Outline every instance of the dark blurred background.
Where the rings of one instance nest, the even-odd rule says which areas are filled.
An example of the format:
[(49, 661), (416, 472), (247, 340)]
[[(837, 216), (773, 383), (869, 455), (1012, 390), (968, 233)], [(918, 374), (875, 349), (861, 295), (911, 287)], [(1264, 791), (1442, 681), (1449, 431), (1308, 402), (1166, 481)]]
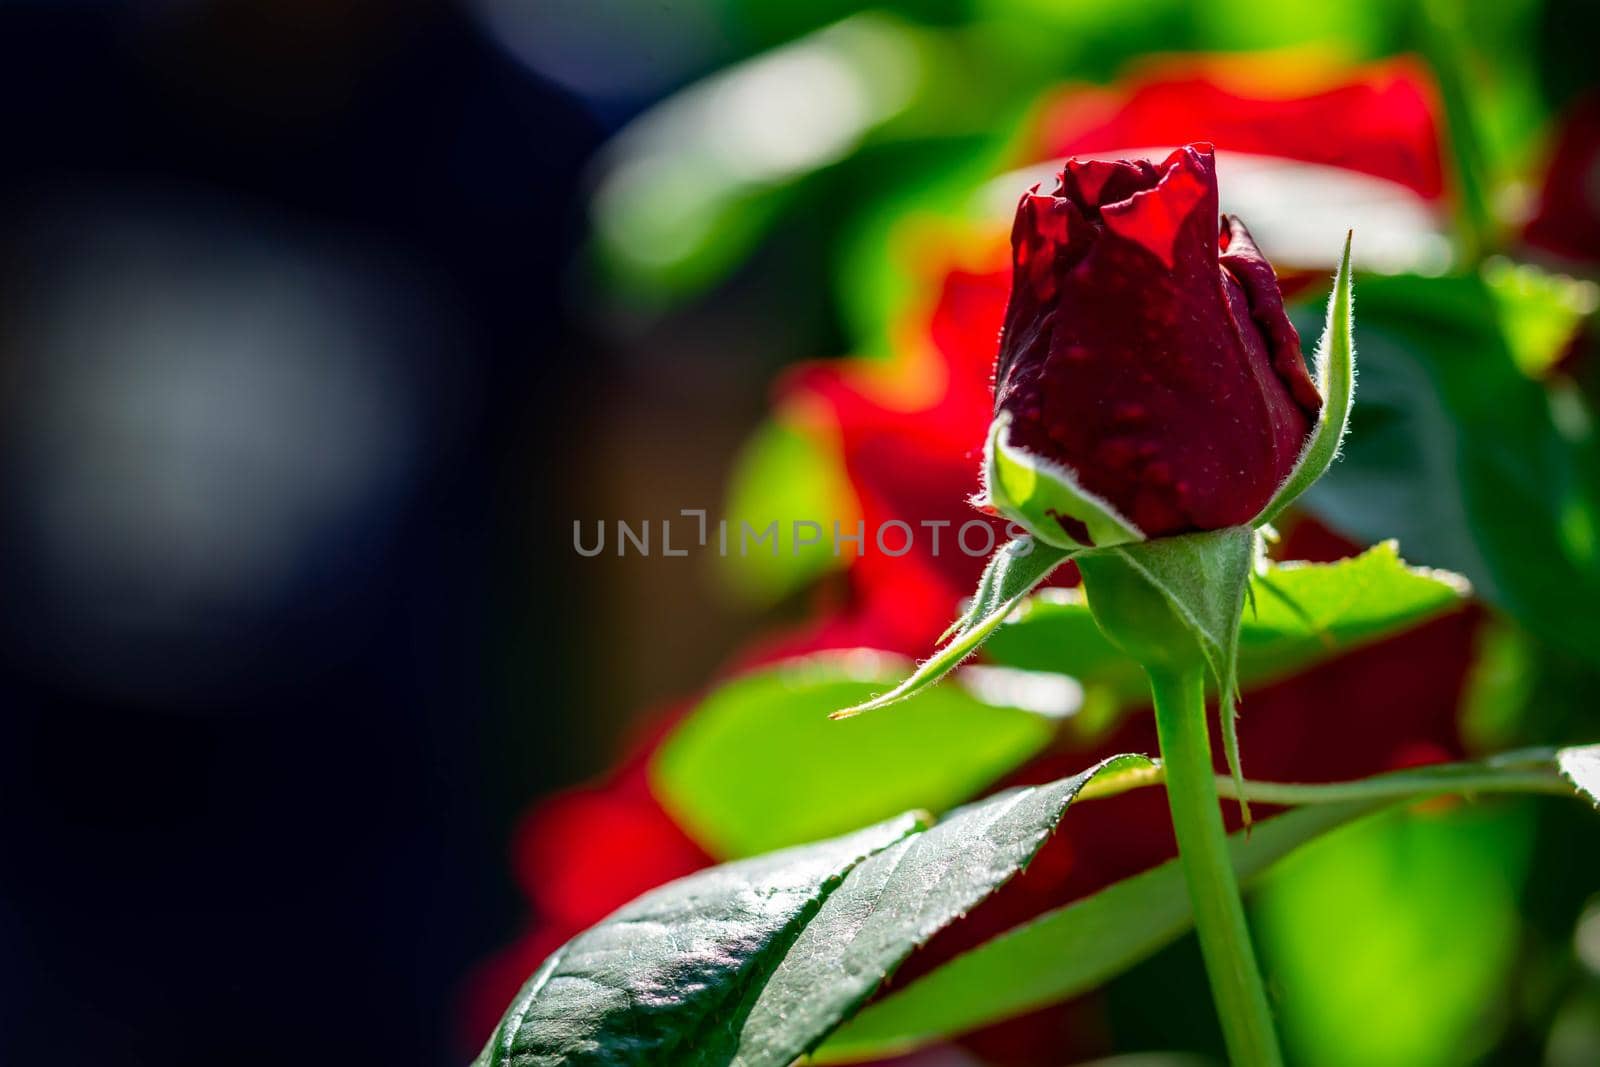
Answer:
[(0, 1063), (120, 1064), (451, 1063), (463, 1057), (452, 1006), (465, 972), (516, 928), (518, 909), (504, 856), (515, 811), (534, 793), (587, 771), (574, 719), (553, 713), (572, 698), (570, 554), (553, 515), (567, 511), (577, 402), (598, 371), (559, 313), (565, 264), (580, 233), (579, 172), (602, 136), (636, 104), (589, 105), (517, 60), (474, 11), (426, 2), (220, 0), (138, 4), (8, 3), (0, 7), (0, 94), (7, 164), (0, 174), (0, 497)]

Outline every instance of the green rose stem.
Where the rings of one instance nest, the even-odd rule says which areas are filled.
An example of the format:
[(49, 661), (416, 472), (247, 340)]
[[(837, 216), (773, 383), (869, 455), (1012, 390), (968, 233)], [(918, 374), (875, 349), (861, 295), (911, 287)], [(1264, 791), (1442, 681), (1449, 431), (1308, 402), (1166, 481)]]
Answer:
[(1091, 552), (1077, 558), (1092, 613), (1106, 635), (1141, 664), (1149, 678), (1173, 827), (1194, 913), (1195, 925), (1231, 1062), (1244, 1067), (1272, 1067), (1282, 1062), (1269, 1006), (1249, 935), (1236, 876), (1231, 863), (1212, 762), (1205, 702), (1206, 663), (1190, 630), (1176, 614), (1167, 598), (1117, 554)]
[(1281, 1063), (1266, 996), (1246, 924), (1238, 884), (1229, 856), (1226, 833), (1221, 817), (1206, 720), (1203, 667), (1197, 665), (1181, 669), (1148, 668), (1173, 826), (1195, 916), (1195, 925), (1231, 1059), (1235, 1064), (1262, 1065)]

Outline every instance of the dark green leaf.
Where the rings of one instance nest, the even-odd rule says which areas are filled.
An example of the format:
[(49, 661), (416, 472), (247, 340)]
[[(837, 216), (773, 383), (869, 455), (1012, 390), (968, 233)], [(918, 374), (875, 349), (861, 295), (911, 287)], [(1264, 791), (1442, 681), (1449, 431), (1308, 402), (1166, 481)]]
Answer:
[(913, 950), (960, 917), (1021, 870), (1038, 851), (1083, 785), (1102, 770), (1144, 761), (1141, 757), (1121, 757), (1076, 776), (1038, 787), (1013, 790), (958, 810), (927, 831), (907, 838), (863, 861), (824, 903), (761, 992), (742, 1027), (735, 1063), (745, 1067), (787, 1067), (799, 1053), (811, 1048), (867, 999)]
[(1070, 779), (1008, 791), (963, 808), (924, 833), (911, 814), (849, 836), (712, 868), (650, 892), (564, 945), (528, 980), (477, 1062), (477, 1067), (545, 1067), (563, 1063), (618, 1067), (661, 1064), (785, 1067), (820, 1041), (879, 986), (910, 953), (1010, 879), (1037, 853), (1083, 785), (1102, 769), (1121, 767), (1141, 757), (1117, 757)]
[(737, 1033), (729, 1023), (739, 1016), (821, 902), (858, 862), (919, 829), (918, 817), (907, 815), (846, 837), (717, 867), (679, 880), (644, 895), (556, 951), (525, 984), (477, 1060), (474, 1067), (554, 1067), (558, 1064), (631, 1065), (729, 1063)]

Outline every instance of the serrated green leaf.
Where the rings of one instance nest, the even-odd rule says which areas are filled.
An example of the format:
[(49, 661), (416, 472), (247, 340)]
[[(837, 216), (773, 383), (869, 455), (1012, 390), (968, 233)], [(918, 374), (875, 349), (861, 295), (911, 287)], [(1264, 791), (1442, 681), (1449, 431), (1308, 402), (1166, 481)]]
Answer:
[(730, 1063), (735, 1036), (728, 1022), (744, 999), (771, 973), (820, 903), (858, 862), (916, 831), (919, 819), (909, 814), (846, 837), (712, 868), (649, 892), (557, 950), (524, 985), (475, 1063), (475, 1067), (552, 1067), (577, 1063), (607, 1066)]
[(810, 1049), (867, 999), (914, 950), (967, 912), (1020, 871), (1040, 849), (1084, 784), (1101, 772), (1134, 763), (1148, 763), (1141, 757), (1117, 757), (1081, 774), (1038, 787), (1015, 789), (957, 810), (924, 833), (913, 835), (863, 861), (823, 904), (759, 994), (741, 1029), (735, 1063), (742, 1067), (787, 1067), (799, 1053)]
[[(814, 1057), (817, 1063), (852, 1062), (897, 1054), (1076, 996), (1093, 988), (1169, 944), (1189, 928), (1193, 915), (1181, 868), (1175, 859), (1031, 921), (966, 953), (863, 1010), (831, 1036)], [(1229, 839), (1240, 881), (1247, 883), (1300, 844), (1376, 810), (1382, 802), (1329, 805), (1299, 810), (1258, 823), (1248, 841), (1239, 833)]]
[(1592, 804), (1600, 809), (1600, 744), (1562, 749), (1557, 754), (1557, 763), (1563, 776)]
[[(1270, 563), (1251, 579), (1253, 608), (1246, 607), (1239, 636), (1239, 682), (1246, 688), (1292, 674), (1313, 664), (1395, 634), (1456, 607), (1468, 590), (1465, 581), (1452, 573), (1408, 566), (1400, 557), (1395, 542), (1384, 542), (1351, 559), (1326, 564)], [(984, 653), (990, 662), (1033, 671), (1058, 670), (1079, 680), (1085, 689), (1121, 706), (1139, 705), (1149, 701), (1144, 675), (1096, 628), (1083, 595), (1077, 590), (1043, 590), (1025, 601), (987, 642)]]
[(849, 718), (905, 700), (931, 687), (979, 648), (1015, 607), (1057, 567), (1072, 556), (1073, 552), (1026, 538), (1019, 538), (1002, 547), (991, 558), (982, 575), (972, 603), (947, 633), (950, 639), (898, 686), (869, 700), (842, 708), (831, 715), (836, 719)]
[(1337, 456), (1349, 423), (1355, 380), (1353, 335), (1352, 279), (1350, 266), (1351, 234), (1347, 236), (1327, 308), (1325, 326), (1313, 358), (1313, 368), (1323, 405), (1317, 425), (1309, 437), (1291, 473), (1251, 525), (1258, 527), (1271, 522), (1324, 474)]
[(1400, 556), (1397, 542), (1387, 540), (1354, 557), (1331, 563), (1271, 563), (1252, 579), (1255, 609), (1243, 616), (1240, 639), (1242, 676), (1256, 682), (1297, 672), (1315, 660), (1388, 636), (1458, 606), (1472, 591), (1465, 579), (1449, 571), (1408, 566)]
[(941, 811), (965, 801), (1041, 750), (1055, 733), (1057, 722), (1036, 712), (984, 702), (968, 686), (948, 685), (930, 689), (892, 712), (840, 723), (827, 720), (829, 712), (882, 691), (910, 668), (908, 659), (861, 650), (802, 658), (739, 675), (711, 693), (670, 734), (656, 752), (650, 770), (652, 789), (678, 822), (715, 856), (744, 856), (836, 834), (913, 807)]
[(911, 814), (841, 838), (723, 865), (673, 882), (636, 900), (558, 949), (530, 978), (476, 1062), (476, 1067), (550, 1067), (581, 1064), (627, 1067), (668, 1063), (711, 1067), (785, 1067), (818, 1043), (913, 951), (1015, 875), (1036, 855), (1084, 784), (1104, 769), (1121, 767), (1142, 757), (1116, 757), (1078, 775), (1040, 786), (1014, 789), (960, 809), (924, 833), (920, 817)]

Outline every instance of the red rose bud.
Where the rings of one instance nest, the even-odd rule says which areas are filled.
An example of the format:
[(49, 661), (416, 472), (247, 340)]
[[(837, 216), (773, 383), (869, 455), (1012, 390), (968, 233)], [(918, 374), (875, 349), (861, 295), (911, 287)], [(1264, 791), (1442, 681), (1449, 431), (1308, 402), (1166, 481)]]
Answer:
[(1212, 146), (1200, 142), (1179, 149), (1162, 161), (1068, 161), (1052, 195), (1032, 191), (1021, 199), (1013, 229), (1013, 281), (996, 370), (996, 415), (985, 469), (991, 502), (1045, 540), (1065, 547), (1094, 546), (1245, 524), (1257, 516), (1294, 467), (1323, 402), (1303, 363), (1298, 335), (1287, 318), (1274, 272), (1238, 219), (1220, 218)]

